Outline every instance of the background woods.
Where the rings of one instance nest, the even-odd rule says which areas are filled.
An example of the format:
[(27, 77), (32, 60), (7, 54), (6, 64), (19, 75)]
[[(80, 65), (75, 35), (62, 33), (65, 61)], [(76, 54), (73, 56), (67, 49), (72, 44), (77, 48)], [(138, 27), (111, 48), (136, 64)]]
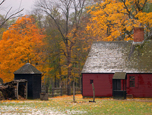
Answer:
[[(53, 72), (56, 72), (57, 69), (55, 68), (58, 68), (58, 75), (60, 78), (61, 80), (62, 76), (67, 78), (67, 94), (70, 95), (71, 93), (71, 81), (75, 75), (77, 74), (79, 78), (80, 74), (80, 66), (78, 63), (77, 54), (75, 55), (77, 48), (76, 50), (76, 45), (79, 40), (77, 33), (81, 26), (80, 23), (83, 13), (83, 8), (84, 10), (86, 0), (76, 1), (77, 0), (59, 0), (56, 2), (54, 2), (46, 0), (39, 0), (36, 7), (41, 8), (42, 11), (45, 12), (48, 17), (47, 19), (54, 23), (55, 28), (56, 26), (56, 31), (58, 32), (59, 36), (54, 36), (56, 37), (60, 37), (58, 41), (54, 43), (57, 49), (55, 51), (55, 59), (53, 59), (53, 66), (55, 71)], [(55, 77), (55, 79), (57, 75), (55, 73)], [(73, 55), (73, 53), (74, 49), (75, 51)], [(59, 13), (62, 12), (62, 14)], [(76, 68), (77, 66), (77, 70)]]
[[(90, 47), (93, 41), (113, 41), (132, 40), (134, 26), (141, 26), (145, 28), (147, 39), (151, 39), (152, 23), (152, 4), (150, 0), (55, 0), (37, 0), (35, 7), (32, 12), (25, 16), (20, 17), (17, 19), (12, 19), (10, 18), (7, 20), (6, 16), (0, 15), (0, 22), (5, 22), (4, 24), (2, 23), (0, 27), (0, 67), (0, 76), (5, 82), (13, 80), (13, 72), (19, 68), (26, 63), (30, 63), (34, 65), (38, 70), (42, 71), (44, 75), (42, 79), (44, 84), (46, 85), (48, 89), (56, 87), (62, 87), (67, 88), (67, 94), (70, 95), (71, 91), (72, 81), (76, 82), (77, 87), (81, 88), (81, 71), (86, 59)], [(18, 12), (14, 13), (15, 16)]]

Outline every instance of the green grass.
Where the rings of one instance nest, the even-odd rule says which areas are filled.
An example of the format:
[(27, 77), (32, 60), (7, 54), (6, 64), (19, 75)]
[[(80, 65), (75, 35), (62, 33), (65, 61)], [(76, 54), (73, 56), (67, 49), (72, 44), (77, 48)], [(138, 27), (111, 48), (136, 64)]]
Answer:
[[(0, 114), (7, 113), (7, 114), (12, 113), (23, 114), (41, 114), (39, 113), (46, 114), (46, 115), (53, 111), (54, 112), (59, 112), (55, 114), (66, 114), (85, 115), (100, 115), (104, 114), (109, 115), (113, 114), (114, 115), (132, 115), (151, 115), (152, 113), (152, 99), (139, 99), (119, 100), (114, 100), (111, 98), (97, 98), (95, 103), (90, 102), (88, 101), (93, 99), (82, 99), (82, 96), (78, 95), (76, 98), (77, 103), (73, 103), (72, 100), (72, 96), (66, 96), (54, 98), (50, 98), (49, 101), (31, 100), (23, 100), (1, 101), (0, 104)], [(56, 113), (51, 113), (54, 114)]]

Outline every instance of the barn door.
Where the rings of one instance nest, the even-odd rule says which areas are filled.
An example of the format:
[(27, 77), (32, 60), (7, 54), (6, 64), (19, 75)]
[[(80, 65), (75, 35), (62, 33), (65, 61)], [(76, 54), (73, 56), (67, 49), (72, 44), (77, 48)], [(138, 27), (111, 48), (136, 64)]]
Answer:
[(121, 80), (119, 79), (113, 79), (113, 90), (121, 90)]
[(123, 84), (123, 90), (121, 90), (121, 80), (125, 80), (126, 78), (126, 73), (124, 72), (115, 72), (114, 76), (113, 77), (113, 98), (118, 99), (125, 99), (126, 97), (126, 91), (124, 89), (124, 81)]

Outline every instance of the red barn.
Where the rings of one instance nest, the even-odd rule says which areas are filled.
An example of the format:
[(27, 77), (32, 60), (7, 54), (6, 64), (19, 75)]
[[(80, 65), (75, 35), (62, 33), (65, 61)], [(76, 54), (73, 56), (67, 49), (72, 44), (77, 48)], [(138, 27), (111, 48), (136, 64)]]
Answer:
[[(137, 39), (139, 38), (140, 40), (129, 41), (129, 42), (124, 41), (120, 42), (121, 41), (113, 42), (97, 42), (93, 43), (87, 59), (83, 68), (82, 73), (82, 93), (83, 97), (86, 97), (93, 96), (91, 83), (93, 82), (94, 84), (95, 92), (95, 96), (98, 97), (111, 97), (118, 94), (119, 92), (119, 95), (127, 95), (125, 94), (131, 95), (134, 97), (152, 97), (152, 41), (150, 40), (143, 41), (143, 34), (140, 33), (140, 37), (137, 33), (133, 35), (138, 35), (133, 37)], [(140, 28), (136, 28), (141, 31), (142, 29)]]

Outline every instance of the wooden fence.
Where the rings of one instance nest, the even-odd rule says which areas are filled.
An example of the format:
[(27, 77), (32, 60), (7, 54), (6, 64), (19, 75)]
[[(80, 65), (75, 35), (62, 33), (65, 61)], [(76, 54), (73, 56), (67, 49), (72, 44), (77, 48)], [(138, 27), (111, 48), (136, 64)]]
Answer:
[[(65, 88), (52, 88), (52, 90), (47, 92), (50, 94), (49, 95), (49, 97), (53, 97), (58, 96), (67, 95), (67, 89)], [(81, 94), (81, 88), (75, 88), (75, 94)], [(71, 87), (71, 96), (73, 93), (73, 89)]]

